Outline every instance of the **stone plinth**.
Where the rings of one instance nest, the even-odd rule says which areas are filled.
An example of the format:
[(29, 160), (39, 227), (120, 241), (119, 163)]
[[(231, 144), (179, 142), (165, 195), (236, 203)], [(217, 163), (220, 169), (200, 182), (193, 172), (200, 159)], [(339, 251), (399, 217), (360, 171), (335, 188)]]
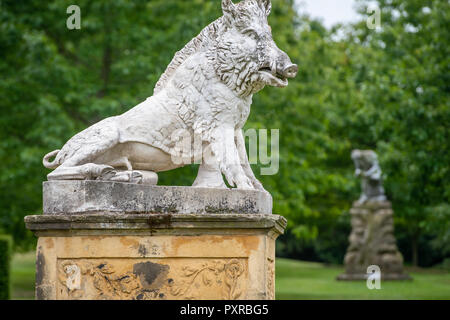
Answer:
[[(281, 216), (256, 212), (269, 204), (261, 203), (260, 196), (267, 201), (265, 193), (255, 191), (241, 192), (234, 190), (214, 190), (196, 189), (199, 193), (194, 208), (201, 213), (189, 212), (186, 199), (192, 197), (194, 188), (186, 187), (151, 187), (112, 183), (98, 182), (99, 190), (121, 189), (124, 193), (120, 197), (124, 202), (114, 204), (114, 210), (103, 201), (110, 198), (112, 193), (95, 191), (96, 182), (75, 182), (63, 181), (64, 188), (59, 190), (49, 182), (44, 189), (45, 204), (58, 203), (46, 193), (49, 189), (66, 203), (53, 210), (48, 206), (43, 215), (25, 217), (26, 226), (39, 237), (37, 252), (36, 299), (257, 299), (274, 299), (275, 240), (284, 230), (287, 221)], [(135, 196), (140, 188), (162, 191), (156, 197), (145, 193), (141, 197), (144, 202), (124, 196), (129, 190)], [(73, 210), (55, 213), (59, 208), (71, 206)], [(155, 200), (164, 192), (171, 195), (161, 200)], [(212, 208), (218, 208), (215, 213), (206, 213)], [(235, 212), (240, 206), (245, 213)], [(80, 199), (75, 202), (69, 203), (68, 199)], [(224, 212), (227, 206), (231, 207), (229, 213)], [(99, 194), (96, 198), (86, 194)], [(62, 189), (68, 194), (65, 199)], [(152, 208), (148, 212), (142, 208)], [(205, 204), (201, 208), (202, 198)]]
[(96, 181), (52, 181), (43, 183), (43, 208), (44, 214), (79, 214), (105, 212), (132, 213), (170, 213), (174, 214), (197, 213), (211, 213), (272, 214), (272, 198), (269, 193), (255, 190), (234, 190), (205, 188), (183, 187), (153, 186), (137, 184)]
[(346, 270), (345, 273), (339, 276), (337, 280), (364, 280), (368, 278), (367, 268), (372, 265), (380, 266), (382, 280), (406, 280), (411, 279), (408, 275), (403, 272), (403, 258), (397, 247), (394, 234), (393, 213), (391, 203), (387, 201), (382, 202), (368, 202), (361, 204), (355, 202), (350, 212), (351, 216), (352, 231), (349, 237), (349, 246), (344, 261)]

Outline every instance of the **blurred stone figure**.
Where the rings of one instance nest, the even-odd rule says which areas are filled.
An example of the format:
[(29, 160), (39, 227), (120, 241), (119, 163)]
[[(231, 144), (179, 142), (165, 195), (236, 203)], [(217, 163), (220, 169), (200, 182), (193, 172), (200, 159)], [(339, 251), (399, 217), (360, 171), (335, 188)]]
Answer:
[(382, 172), (378, 162), (378, 158), (376, 153), (371, 150), (354, 150), (351, 156), (355, 165), (356, 169), (355, 174), (357, 177), (361, 177), (362, 181), (361, 180), (362, 193), (360, 198), (357, 202), (361, 204), (367, 201), (376, 201), (381, 202), (386, 200), (384, 189), (382, 185)]
[(362, 178), (362, 193), (358, 201), (356, 201), (350, 211), (351, 217), (352, 232), (349, 237), (349, 245), (344, 260), (346, 270), (345, 273), (339, 276), (337, 280), (365, 280), (369, 276), (368, 269), (371, 266), (376, 266), (380, 268), (382, 280), (406, 280), (411, 278), (403, 272), (403, 258), (397, 247), (394, 233), (393, 216), (393, 212), (391, 204), (387, 199), (382, 184), (382, 171), (379, 165), (376, 153), (371, 150), (353, 150), (351, 157), (354, 162), (356, 168), (355, 175)]

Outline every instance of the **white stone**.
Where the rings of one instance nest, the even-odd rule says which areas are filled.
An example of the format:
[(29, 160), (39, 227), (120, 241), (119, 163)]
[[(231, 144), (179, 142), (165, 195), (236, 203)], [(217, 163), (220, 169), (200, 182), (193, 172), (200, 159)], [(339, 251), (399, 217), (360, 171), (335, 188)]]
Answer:
[(152, 186), (140, 184), (123, 183), (106, 181), (51, 181), (43, 183), (43, 215), (63, 215), (94, 213), (161, 213), (184, 214), (272, 214), (272, 197), (268, 192), (256, 190), (236, 190), (205, 188)]
[[(43, 162), (45, 167), (55, 170), (47, 176), (49, 180), (104, 180), (150, 184), (157, 184), (156, 172), (171, 170), (191, 163), (196, 159), (202, 160), (195, 187), (225, 188), (222, 173), (230, 185), (241, 189), (264, 189), (251, 170), (246, 152), (242, 129), (248, 118), (253, 95), (267, 85), (281, 87), (287, 86), (287, 79), (296, 76), (298, 67), (291, 62), (287, 54), (279, 49), (273, 40), (267, 18), (271, 8), (271, 0), (245, 0), (235, 5), (231, 0), (222, 0), (222, 7), (224, 15), (209, 25), (196, 37), (178, 52), (157, 84), (153, 96), (124, 114), (106, 119), (77, 134), (65, 144), (61, 150), (54, 151), (45, 156)], [(180, 153), (179, 135), (189, 135), (188, 144), (197, 141), (199, 147), (192, 152)]]

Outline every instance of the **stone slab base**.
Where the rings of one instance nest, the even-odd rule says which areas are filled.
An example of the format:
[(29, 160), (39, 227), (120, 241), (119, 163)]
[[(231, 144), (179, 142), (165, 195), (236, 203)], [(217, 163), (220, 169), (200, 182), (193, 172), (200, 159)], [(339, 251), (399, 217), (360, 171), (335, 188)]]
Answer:
[(221, 189), (168, 186), (155, 186), (105, 181), (49, 181), (43, 183), (43, 214), (76, 214), (109, 212), (128, 213), (164, 213), (179, 214), (204, 213), (209, 214), (228, 213), (251, 214), (272, 214), (272, 197), (268, 192), (253, 190)]
[(350, 212), (352, 229), (349, 239), (349, 245), (344, 259), (345, 273), (339, 276), (338, 280), (367, 280), (367, 268), (372, 265), (378, 266), (381, 271), (381, 279), (388, 280), (407, 280), (412, 278), (403, 272), (403, 258), (397, 247), (394, 232), (393, 210), (390, 201), (374, 201), (363, 203), (354, 203)]
[(37, 251), (36, 299), (90, 299), (94, 300), (105, 299), (112, 300), (199, 299), (274, 299), (275, 281), (275, 238), (284, 231), (287, 222), (283, 217), (275, 215), (209, 214), (109, 214), (29, 216), (25, 218), (26, 225), (39, 237)]

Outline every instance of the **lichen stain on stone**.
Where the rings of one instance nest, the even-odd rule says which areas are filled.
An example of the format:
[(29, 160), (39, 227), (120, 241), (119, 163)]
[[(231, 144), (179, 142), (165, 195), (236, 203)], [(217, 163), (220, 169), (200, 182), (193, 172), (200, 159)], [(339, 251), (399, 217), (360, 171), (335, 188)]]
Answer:
[(144, 257), (147, 255), (147, 250), (145, 246), (146, 245), (140, 244), (139, 243), (138, 252), (139, 254)]
[(257, 236), (237, 236), (231, 237), (229, 237), (236, 241), (240, 242), (243, 248), (246, 250), (247, 254), (250, 254), (250, 251), (254, 251), (258, 250), (260, 243), (260, 238)]
[(92, 241), (100, 241), (108, 237), (104, 236), (89, 236), (85, 238), (87, 238), (87, 240)]
[(42, 289), (45, 273), (45, 258), (43, 253), (42, 252), (42, 247), (39, 247), (37, 251), (36, 260), (36, 273), (35, 278), (36, 290), (35, 292), (37, 301), (38, 300), (43, 300), (48, 298), (44, 295), (46, 295), (46, 291)]
[(120, 241), (124, 246), (128, 247), (132, 247), (136, 248), (140, 246), (138, 241), (132, 238), (128, 237), (120, 237)]
[(36, 291), (35, 292), (36, 296), (36, 300), (47, 300), (48, 298), (46, 297), (47, 293), (46, 292), (48, 291), (41, 287), (36, 287)]
[(42, 252), (42, 247), (39, 247), (37, 252), (36, 261), (36, 286), (40, 286), (42, 284), (45, 273), (45, 258)]
[(165, 284), (170, 267), (167, 265), (160, 264), (149, 262), (141, 262), (143, 263), (138, 263), (133, 266), (133, 273), (138, 276), (143, 289), (148, 290), (152, 290), (161, 288)]
[(156, 215), (149, 215), (148, 218), (147, 222), (150, 230), (150, 234), (152, 237), (155, 232), (157, 227), (162, 227), (168, 229), (172, 228), (172, 215), (170, 214), (158, 214)]
[(47, 249), (51, 249), (54, 248), (54, 243), (53, 238), (45, 238), (45, 245)]

